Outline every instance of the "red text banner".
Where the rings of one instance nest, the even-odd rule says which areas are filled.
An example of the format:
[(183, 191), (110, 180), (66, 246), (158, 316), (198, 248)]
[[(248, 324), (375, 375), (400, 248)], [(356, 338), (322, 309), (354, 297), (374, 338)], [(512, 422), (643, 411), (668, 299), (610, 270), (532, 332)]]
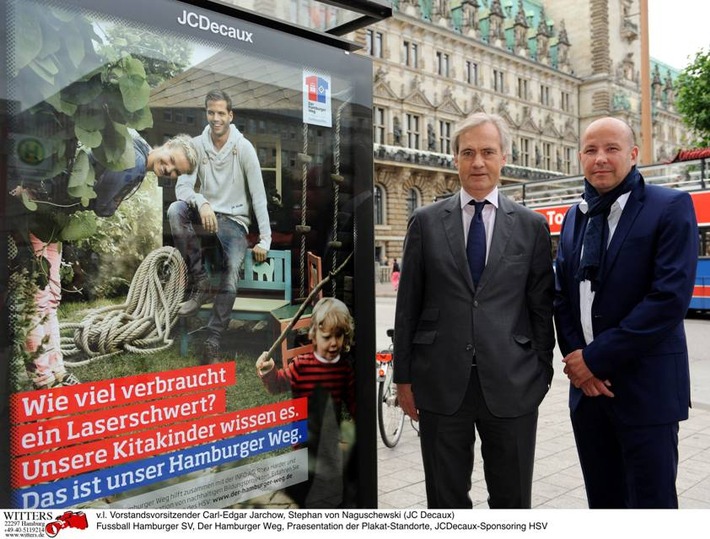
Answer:
[(59, 415), (80, 413), (133, 403), (138, 400), (145, 401), (234, 385), (236, 381), (236, 367), (234, 362), (215, 364), (175, 370), (86, 383), (47, 390), (34, 390), (11, 395), (10, 400), (11, 419), (14, 424), (54, 417)]
[(11, 438), (11, 451), (14, 456), (55, 449), (62, 447), (149, 428), (226, 412), (226, 391), (221, 389), (207, 393), (190, 394), (183, 396), (94, 412), (23, 424), (16, 427)]
[(307, 398), (300, 398), (292, 400), (174, 425), (127, 436), (110, 438), (57, 450), (20, 457), (13, 460), (11, 467), (11, 488), (18, 488), (75, 475), (217, 440), (306, 419), (307, 415)]

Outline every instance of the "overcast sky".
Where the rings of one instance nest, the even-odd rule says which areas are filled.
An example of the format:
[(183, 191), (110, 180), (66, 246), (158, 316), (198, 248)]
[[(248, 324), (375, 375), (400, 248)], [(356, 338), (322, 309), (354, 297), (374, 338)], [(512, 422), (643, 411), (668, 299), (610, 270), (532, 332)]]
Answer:
[(703, 48), (706, 52), (710, 49), (710, 33), (708, 29), (710, 22), (710, 0), (648, 0), (649, 12), (649, 40), (650, 56), (678, 69), (683, 69), (694, 59), (697, 52)]

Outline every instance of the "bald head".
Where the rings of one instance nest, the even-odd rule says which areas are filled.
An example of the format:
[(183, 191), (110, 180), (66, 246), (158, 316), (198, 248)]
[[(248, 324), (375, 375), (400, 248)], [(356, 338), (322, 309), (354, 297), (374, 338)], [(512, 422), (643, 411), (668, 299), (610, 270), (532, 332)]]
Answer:
[(596, 120), (589, 125), (582, 135), (579, 156), (585, 177), (600, 194), (607, 192), (620, 184), (636, 163), (638, 148), (635, 143), (633, 131), (628, 124), (616, 118), (608, 117)]
[(628, 124), (622, 120), (612, 117), (604, 117), (594, 121), (584, 130), (582, 137), (582, 144), (584, 144), (584, 139), (588, 132), (596, 129), (603, 128), (615, 130), (619, 130), (620, 133), (624, 133), (626, 135), (628, 144), (632, 147), (636, 145), (634, 132)]

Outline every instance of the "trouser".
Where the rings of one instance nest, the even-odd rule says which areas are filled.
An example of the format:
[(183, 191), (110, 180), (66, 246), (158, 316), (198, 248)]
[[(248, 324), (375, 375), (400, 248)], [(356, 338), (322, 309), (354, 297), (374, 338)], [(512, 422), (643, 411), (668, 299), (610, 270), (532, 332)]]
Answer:
[(583, 397), (571, 415), (572, 424), (585, 483), (589, 508), (678, 508), (676, 485), (678, 462), (678, 422), (657, 425), (641, 426), (623, 425), (615, 416), (611, 401), (605, 397)]
[(45, 258), (48, 264), (49, 272), (47, 285), (36, 292), (35, 297), (35, 303), (36, 311), (32, 318), (31, 327), (26, 338), (26, 349), (34, 358), (32, 364), (27, 366), (35, 385), (47, 385), (53, 382), (55, 373), (62, 374), (65, 370), (61, 349), (59, 324), (57, 313), (61, 299), (61, 284), (60, 277), (61, 255), (61, 244), (57, 242), (46, 243), (30, 233), (30, 240), (35, 256)]
[(420, 410), (420, 431), (427, 497), (428, 508), (472, 508), (472, 502), (469, 495), (474, 461), (474, 447), (477, 429), (480, 436), (484, 473), (489, 495), (488, 502), (490, 508), (530, 508), (538, 411), (512, 418), (500, 418), (492, 415), (484, 401), (477, 370), (474, 366), (469, 382), (469, 386), (461, 407), (452, 415), (443, 415)]
[[(216, 213), (218, 229), (216, 234), (221, 250), (222, 258), (221, 263), (214, 268), (219, 275), (219, 283), (213, 303), (213, 309), (207, 327), (209, 339), (218, 344), (222, 334), (228, 325), (238, 289), (239, 272), (247, 249), (247, 233), (242, 225), (225, 215)], [(202, 260), (202, 252), (203, 240), (212, 235), (202, 228), (199, 212), (184, 201), (177, 201), (172, 203), (168, 210), (168, 216), (175, 245), (182, 255), (186, 263), (191, 281), (197, 286), (208, 279)]]

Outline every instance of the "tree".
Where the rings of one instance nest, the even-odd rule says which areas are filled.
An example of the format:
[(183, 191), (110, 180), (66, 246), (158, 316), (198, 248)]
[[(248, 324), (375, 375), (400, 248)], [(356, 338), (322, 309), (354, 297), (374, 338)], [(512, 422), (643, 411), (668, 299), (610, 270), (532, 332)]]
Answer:
[(710, 146), (710, 53), (702, 50), (697, 53), (694, 61), (681, 72), (677, 80), (677, 86), (676, 107), (683, 117), (685, 123), (691, 128), (698, 138), (697, 144), (701, 146)]

